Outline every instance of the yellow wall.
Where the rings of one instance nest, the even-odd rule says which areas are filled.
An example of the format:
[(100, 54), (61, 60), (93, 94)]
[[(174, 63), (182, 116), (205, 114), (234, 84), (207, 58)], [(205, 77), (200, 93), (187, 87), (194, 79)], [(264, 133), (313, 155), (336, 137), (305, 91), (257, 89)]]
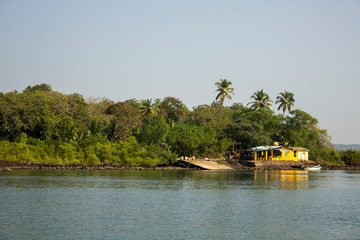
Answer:
[[(285, 151), (281, 152), (281, 157), (276, 158), (270, 156), (273, 155), (273, 150), (271, 150), (271, 154), (269, 155), (268, 156), (267, 151), (261, 152), (259, 152), (260, 157), (257, 157), (253, 160), (274, 160), (291, 161), (298, 161), (298, 151), (295, 158), (294, 153), (294, 151), (290, 149), (284, 147), (281, 149), (285, 150)], [(288, 151), (288, 154), (286, 154), (286, 150), (287, 151)]]
[[(298, 161), (298, 157), (296, 156), (295, 158), (294, 153), (294, 151), (286, 148), (283, 148), (283, 150), (286, 150), (283, 152), (282, 153), (282, 160), (293, 161)], [(288, 151), (288, 153), (286, 156), (286, 152), (285, 151)]]
[[(285, 147), (281, 147), (282, 152), (280, 157), (274, 157), (274, 151), (279, 151), (277, 150), (273, 150), (258, 152), (251, 152), (249, 151), (244, 153), (245, 155), (243, 155), (239, 153), (237, 157), (241, 158), (244, 156), (246, 156), (246, 159), (249, 160), (261, 161), (265, 160), (272, 161), (270, 160), (285, 161), (294, 161), (307, 160), (308, 158), (308, 152), (306, 151), (301, 151), (300, 149), (296, 149), (296, 148), (293, 150)], [(294, 156), (294, 152), (296, 152), (296, 156)], [(251, 153), (252, 156), (247, 156)], [(285, 153), (288, 151), (288, 154)]]

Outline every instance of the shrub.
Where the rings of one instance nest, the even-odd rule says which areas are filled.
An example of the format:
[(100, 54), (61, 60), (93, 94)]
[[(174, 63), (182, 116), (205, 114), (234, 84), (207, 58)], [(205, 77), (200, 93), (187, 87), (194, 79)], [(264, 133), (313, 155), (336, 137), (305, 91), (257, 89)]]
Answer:
[(345, 162), (346, 165), (359, 165), (360, 163), (360, 151), (358, 151), (351, 149), (347, 149), (349, 150), (341, 151), (340, 153), (342, 161)]

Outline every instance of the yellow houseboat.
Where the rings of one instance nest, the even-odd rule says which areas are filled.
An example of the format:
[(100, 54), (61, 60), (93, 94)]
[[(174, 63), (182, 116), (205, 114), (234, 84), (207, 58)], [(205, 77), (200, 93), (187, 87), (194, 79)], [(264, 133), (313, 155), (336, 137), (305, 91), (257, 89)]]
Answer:
[(275, 145), (273, 146), (260, 146), (249, 149), (239, 151), (240, 155), (239, 158), (242, 160), (247, 160), (260, 161), (267, 160), (272, 161), (270, 160), (287, 161), (291, 161), (308, 160), (308, 154), (309, 150), (305, 148), (297, 147), (287, 147)]

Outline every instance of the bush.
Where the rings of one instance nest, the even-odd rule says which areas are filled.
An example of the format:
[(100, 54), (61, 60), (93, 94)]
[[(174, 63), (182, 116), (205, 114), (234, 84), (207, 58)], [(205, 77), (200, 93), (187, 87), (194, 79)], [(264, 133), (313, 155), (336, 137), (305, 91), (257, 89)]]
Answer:
[(346, 165), (360, 165), (360, 151), (358, 151), (351, 149), (347, 149), (349, 150), (341, 151), (340, 154), (341, 158), (343, 162), (345, 162)]
[(28, 138), (27, 143), (21, 142), (12, 142), (4, 140), (0, 142), (0, 160), (14, 161), (19, 162), (26, 162), (64, 164), (94, 164), (113, 163), (121, 165), (136, 166), (155, 166), (159, 164), (163, 164), (167, 161), (160, 161), (158, 154), (159, 150), (151, 151), (146, 145), (142, 146), (136, 141), (135, 137), (129, 137), (126, 141), (118, 143), (110, 143), (112, 142), (102, 143), (98, 142), (83, 148), (71, 143), (54, 141), (50, 142)]
[(120, 153), (121, 160), (127, 165), (134, 166), (154, 166), (159, 165), (160, 161), (154, 152), (149, 151), (146, 147), (144, 147), (140, 146), (138, 142), (136, 141), (135, 137), (130, 137), (124, 142), (119, 143), (120, 147), (119, 149)]

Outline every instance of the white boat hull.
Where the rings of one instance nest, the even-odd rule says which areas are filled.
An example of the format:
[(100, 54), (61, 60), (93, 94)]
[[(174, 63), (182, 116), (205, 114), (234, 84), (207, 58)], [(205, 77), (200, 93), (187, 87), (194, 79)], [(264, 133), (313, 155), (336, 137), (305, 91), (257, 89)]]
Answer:
[(317, 166), (305, 167), (304, 166), (302, 167), (304, 170), (311, 171), (316, 171), (321, 170), (321, 165), (315, 165)]

